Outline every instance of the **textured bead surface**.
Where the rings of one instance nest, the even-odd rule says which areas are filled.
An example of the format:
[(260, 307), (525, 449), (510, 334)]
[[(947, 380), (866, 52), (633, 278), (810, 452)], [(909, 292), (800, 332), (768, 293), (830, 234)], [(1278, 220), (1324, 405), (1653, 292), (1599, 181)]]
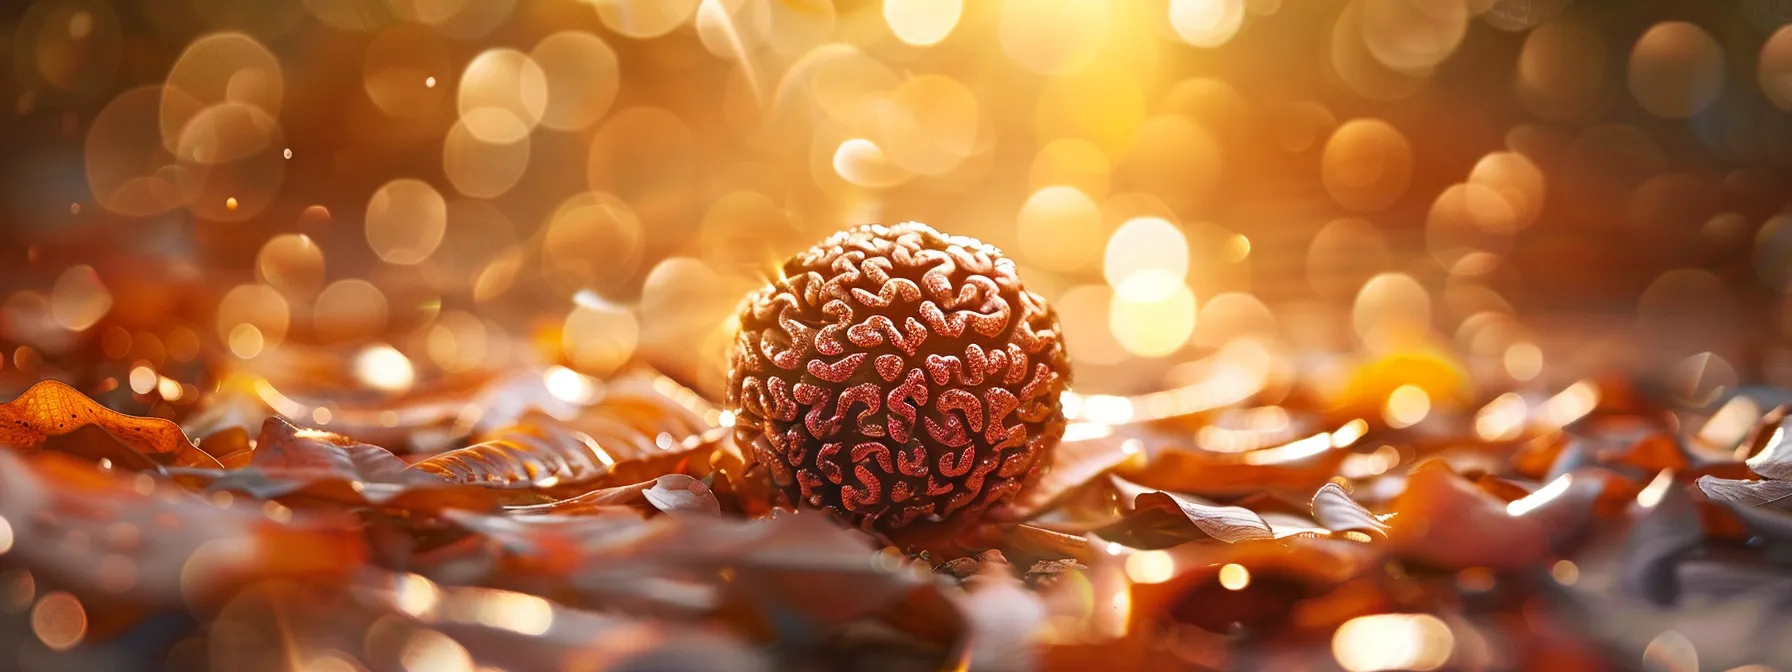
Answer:
[(757, 476), (771, 479), (780, 504), (827, 508), (846, 521), (870, 530), (893, 530), (921, 522), (977, 514), (1013, 495), (1038, 469), (1065, 427), (1059, 399), (1070, 378), (1056, 315), (1039, 296), (1023, 289), (1012, 262), (995, 249), (970, 238), (947, 236), (919, 223), (871, 225), (839, 233), (783, 264), (781, 279), (751, 295), (742, 307), (729, 380), (728, 403), (735, 414), (736, 438)]

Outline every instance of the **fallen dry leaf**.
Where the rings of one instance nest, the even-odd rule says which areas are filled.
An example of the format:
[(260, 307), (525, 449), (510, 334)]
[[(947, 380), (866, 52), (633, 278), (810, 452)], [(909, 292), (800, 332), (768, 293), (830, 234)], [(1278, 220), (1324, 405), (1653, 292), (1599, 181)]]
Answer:
[(0, 406), (0, 444), (26, 450), (38, 449), (49, 437), (62, 436), (90, 426), (98, 427), (120, 443), (162, 465), (194, 468), (219, 467), (218, 461), (192, 444), (177, 424), (164, 419), (127, 416), (104, 407), (68, 385), (58, 381), (46, 380), (34, 385), (17, 398)]
[(1421, 463), (1408, 475), (1404, 492), (1394, 501), (1387, 535), (1395, 553), (1447, 568), (1482, 566), (1497, 569), (1514, 569), (1534, 564), (1546, 556), (1557, 542), (1571, 539), (1591, 513), (1592, 505), (1604, 488), (1602, 480), (1580, 471), (1559, 477), (1521, 499), (1509, 502), (1490, 494), (1438, 463)]
[(1135, 482), (1158, 489), (1207, 496), (1238, 496), (1269, 488), (1300, 490), (1316, 488), (1333, 476), (1348, 452), (1346, 448), (1362, 437), (1360, 420), (1347, 423), (1337, 433), (1323, 432), (1281, 445), (1238, 453), (1224, 453), (1201, 450), (1181, 441), (1172, 441), (1163, 437), (1146, 437), (1143, 442), (1145, 459), (1126, 462), (1114, 472)]
[(1334, 483), (1327, 483), (1314, 494), (1310, 504), (1311, 515), (1320, 525), (1334, 532), (1359, 531), (1377, 535), (1385, 538), (1388, 526), (1352, 499), (1341, 487)]
[(597, 490), (574, 497), (544, 504), (508, 508), (508, 513), (524, 515), (576, 515), (607, 511), (615, 507), (628, 507), (644, 512), (720, 514), (720, 506), (715, 495), (702, 481), (683, 474), (668, 474), (651, 481)]
[(337, 479), (354, 482), (397, 484), (429, 482), (435, 479), (425, 474), (407, 470), (407, 465), (389, 450), (328, 431), (297, 427), (277, 417), (270, 417), (264, 422), (249, 465), (273, 477), (295, 480)]

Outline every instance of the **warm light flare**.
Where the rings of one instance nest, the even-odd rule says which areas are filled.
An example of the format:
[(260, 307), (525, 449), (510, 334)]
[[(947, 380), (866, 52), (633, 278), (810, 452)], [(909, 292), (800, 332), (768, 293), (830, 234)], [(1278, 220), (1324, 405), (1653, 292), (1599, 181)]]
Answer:
[(1548, 504), (1568, 491), (1573, 479), (1570, 474), (1563, 474), (1526, 496), (1507, 503), (1506, 510), (1508, 515), (1516, 517), (1526, 515)]
[(1228, 590), (1235, 591), (1243, 590), (1251, 584), (1251, 574), (1247, 568), (1235, 563), (1229, 563), (1222, 566), (1218, 573), (1218, 580), (1221, 586)]
[(389, 345), (379, 344), (363, 349), (354, 359), (354, 375), (364, 384), (376, 389), (388, 392), (401, 392), (409, 389), (415, 381), (415, 372), (411, 361), (402, 353)]
[(1383, 413), (1384, 419), (1391, 428), (1402, 428), (1414, 425), (1424, 420), (1431, 411), (1431, 399), (1423, 388), (1409, 384), (1399, 386), (1388, 396)]
[(1380, 614), (1354, 618), (1339, 627), (1332, 637), (1332, 653), (1339, 665), (1349, 672), (1373, 672), (1397, 670), (1429, 671), (1441, 668), (1451, 659), (1455, 644), (1455, 639), (1448, 625), (1436, 617), (1428, 614)]

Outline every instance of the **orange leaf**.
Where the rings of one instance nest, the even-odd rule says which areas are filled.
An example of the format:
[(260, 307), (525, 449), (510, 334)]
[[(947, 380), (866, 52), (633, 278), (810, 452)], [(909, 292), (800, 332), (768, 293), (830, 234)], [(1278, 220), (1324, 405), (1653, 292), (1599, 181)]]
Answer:
[(269, 417), (264, 423), (250, 465), (259, 468), (270, 475), (318, 477), (338, 477), (353, 481), (396, 483), (435, 480), (420, 472), (407, 471), (405, 463), (386, 449), (358, 442), (348, 437), (317, 429), (299, 428), (277, 417)]
[(49, 437), (66, 435), (88, 426), (98, 427), (122, 444), (164, 466), (215, 468), (222, 466), (216, 459), (195, 447), (176, 424), (165, 419), (130, 416), (108, 409), (71, 387), (59, 381), (47, 380), (36, 384), (17, 398), (0, 406), (0, 444), (27, 450), (39, 449)]

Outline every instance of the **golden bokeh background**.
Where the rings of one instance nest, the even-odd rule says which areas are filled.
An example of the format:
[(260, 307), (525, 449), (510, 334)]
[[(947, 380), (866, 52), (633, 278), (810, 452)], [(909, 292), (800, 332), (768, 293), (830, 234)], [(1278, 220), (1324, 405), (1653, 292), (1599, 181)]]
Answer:
[(175, 417), (235, 369), (296, 382), (334, 377), (386, 394), (521, 366), (562, 366), (597, 377), (643, 363), (717, 396), (734, 305), (791, 253), (850, 224), (918, 220), (1003, 247), (1062, 314), (1081, 393), (1203, 392), (1211, 400), (1317, 398), (1328, 406), (1381, 405), (1388, 423), (1517, 390), (1556, 390), (1584, 376), (1617, 370), (1700, 397), (1745, 382), (1792, 383), (1787, 290), (1792, 284), (1792, 33), (1784, 7), (1762, 0), (1714, 6), (1521, 0), (986, 0), (317, 0), (270, 4), (207, 0), (36, 0), (0, 17), (7, 102), (1, 322), (9, 392), (41, 377), (112, 378), (147, 410)]

